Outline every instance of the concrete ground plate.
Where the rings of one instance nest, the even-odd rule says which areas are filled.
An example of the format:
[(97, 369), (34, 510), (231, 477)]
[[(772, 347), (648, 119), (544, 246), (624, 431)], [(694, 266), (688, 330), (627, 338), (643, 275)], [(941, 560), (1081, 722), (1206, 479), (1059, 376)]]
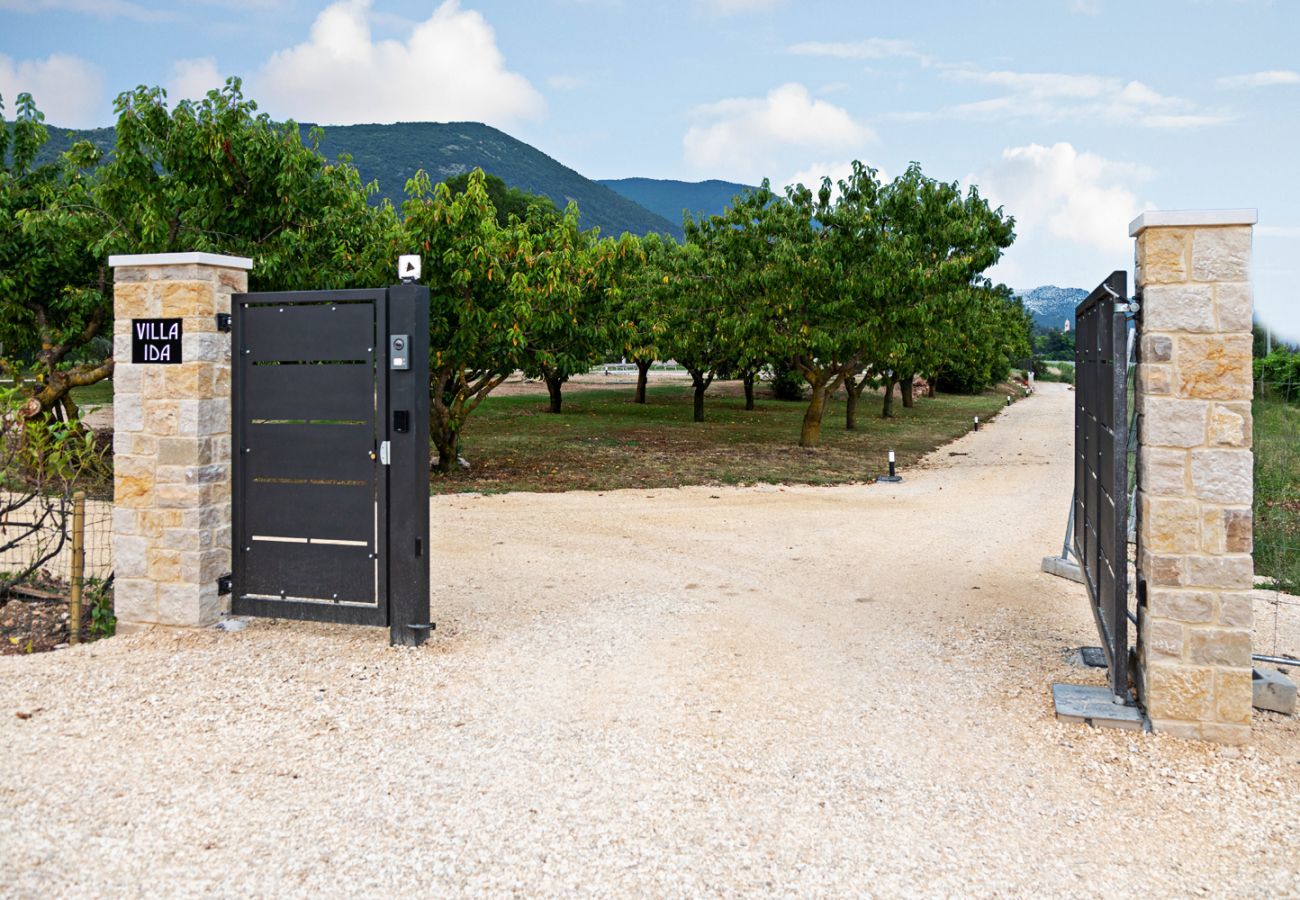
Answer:
[(1297, 701), (1297, 686), (1292, 680), (1275, 669), (1255, 667), (1253, 671), (1253, 707), (1280, 713), (1284, 715), (1295, 715)]
[(1097, 727), (1106, 727), (1138, 731), (1145, 730), (1147, 726), (1146, 720), (1140, 709), (1115, 703), (1109, 689), (1105, 687), (1059, 684), (1052, 685), (1053, 696), (1058, 720), (1078, 722)]
[(1084, 583), (1083, 575), (1078, 565), (1071, 560), (1057, 556), (1043, 557), (1041, 564), (1041, 570), (1050, 574), (1056, 575), (1080, 583)]

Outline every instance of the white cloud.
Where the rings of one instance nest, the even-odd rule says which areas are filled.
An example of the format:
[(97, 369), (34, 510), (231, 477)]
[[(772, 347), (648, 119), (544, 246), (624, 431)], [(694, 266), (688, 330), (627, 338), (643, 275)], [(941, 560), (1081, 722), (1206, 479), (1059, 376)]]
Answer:
[(697, 169), (711, 169), (742, 180), (756, 180), (788, 165), (784, 160), (790, 150), (798, 150), (805, 160), (809, 151), (818, 152), (850, 150), (876, 139), (873, 131), (853, 119), (847, 111), (824, 100), (813, 99), (804, 85), (789, 83), (774, 89), (763, 98), (731, 98), (696, 108), (691, 114), (701, 123), (690, 127), (684, 137), (683, 146), (687, 161)]
[(852, 161), (839, 161), (837, 162), (817, 162), (797, 171), (780, 181), (779, 186), (774, 186), (774, 190), (780, 191), (784, 186), (801, 184), (809, 188), (815, 193), (819, 188), (823, 177), (830, 177), (833, 185), (842, 179), (846, 179), (852, 172)]
[(1042, 121), (1102, 121), (1165, 129), (1195, 128), (1222, 124), (1231, 120), (1230, 116), (1214, 110), (1203, 110), (1187, 99), (1163, 95), (1142, 82), (1103, 76), (1054, 73), (1038, 73), (957, 68), (945, 71), (945, 77), (957, 81), (994, 87), (1006, 92), (1000, 96), (951, 106), (934, 113), (904, 113), (896, 118), (911, 120), (944, 117), (987, 120), (1032, 119)]
[(169, 100), (176, 101), (183, 99), (199, 100), (203, 98), (208, 91), (222, 87), (224, 82), (213, 57), (177, 60), (173, 65), (166, 84)]
[(1018, 240), (1049, 237), (1087, 246), (1122, 259), (1131, 254), (1131, 242), (1127, 232), (1128, 223), (1145, 208), (1136, 195), (1134, 187), (1154, 174), (1145, 167), (1113, 161), (1091, 153), (1079, 151), (1069, 143), (1062, 142), (1049, 147), (1037, 144), (1004, 149), (1000, 160), (967, 179), (978, 185), (984, 196), (1016, 218)]
[(701, 4), (711, 13), (722, 16), (760, 12), (772, 9), (786, 1), (784, 0), (700, 0)]
[(553, 89), (563, 91), (574, 90), (585, 86), (588, 82), (586, 77), (561, 73), (552, 75), (547, 78), (547, 85)]
[(1100, 14), (1101, 10), (1101, 5), (1100, 0), (1070, 0), (1069, 5), (1070, 12), (1077, 14), (1081, 14), (1093, 16)]
[(1270, 70), (1232, 76), (1227, 76), (1217, 79), (1216, 84), (1221, 87), (1228, 88), (1245, 88), (1295, 84), (1300, 83), (1300, 73), (1290, 70)]
[(891, 39), (869, 38), (864, 40), (849, 42), (799, 42), (788, 47), (788, 53), (798, 55), (853, 59), (922, 58), (913, 41)]
[[(830, 162), (815, 162), (795, 172), (779, 183), (782, 187), (773, 187), (779, 191), (786, 185), (803, 184), (815, 192), (820, 188), (822, 177), (829, 177), (832, 183), (834, 196), (839, 196), (838, 183), (842, 180), (847, 180), (852, 173), (853, 162), (849, 160)], [(882, 182), (890, 180), (888, 174), (882, 169), (877, 167), (876, 178)], [(866, 161), (862, 161), (867, 165), (873, 165)]]
[(124, 18), (144, 22), (168, 21), (178, 17), (171, 11), (150, 9), (128, 0), (0, 0), (0, 10), (28, 13), (40, 13), (56, 11), (63, 11), (105, 19), (116, 18)]
[(56, 126), (76, 128), (102, 126), (108, 118), (104, 101), (104, 80), (102, 72), (94, 65), (78, 57), (62, 54), (54, 54), (44, 59), (16, 61), (0, 53), (0, 97), (4, 98), (7, 110), (12, 111), (18, 93), (31, 93), (37, 106), (45, 115), (46, 121)]
[(544, 100), (526, 78), (507, 69), (503, 55), (496, 45), (494, 31), (480, 13), (460, 9), (459, 0), (444, 0), (427, 20), (414, 25), (404, 40), (371, 40), (371, 0), (341, 0), (324, 9), (315, 19), (307, 41), (274, 54), (251, 81), (251, 91), (274, 116), (326, 124), (439, 120), (474, 120), (499, 125), (542, 115)]

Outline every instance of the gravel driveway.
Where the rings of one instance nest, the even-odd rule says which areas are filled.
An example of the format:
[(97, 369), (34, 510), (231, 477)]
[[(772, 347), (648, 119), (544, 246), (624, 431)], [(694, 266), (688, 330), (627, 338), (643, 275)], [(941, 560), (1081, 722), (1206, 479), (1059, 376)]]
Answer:
[(1080, 586), (1038, 572), (1039, 558), (1058, 547), (1070, 492), (1070, 393), (1046, 384), (978, 432), (942, 449), (898, 486), (658, 490), (584, 494), (437, 497), (434, 501), (436, 639), (420, 650), (389, 649), (382, 631), (257, 620), (238, 633), (149, 634), (31, 658), (0, 658), (0, 893), (22, 896), (77, 894), (379, 895), (400, 892), (640, 895), (819, 894), (1300, 894), (1300, 730), (1295, 721), (1259, 714), (1254, 746), (1238, 749), (1061, 724), (1052, 718), (1051, 681), (1102, 682), (1101, 673), (1067, 665), (1066, 649), (1096, 640)]

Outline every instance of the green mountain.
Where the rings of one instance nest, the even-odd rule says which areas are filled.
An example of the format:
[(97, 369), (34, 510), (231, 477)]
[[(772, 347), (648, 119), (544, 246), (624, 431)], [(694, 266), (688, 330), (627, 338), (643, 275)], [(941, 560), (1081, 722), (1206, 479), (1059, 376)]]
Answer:
[[(531, 146), (482, 123), (408, 123), (325, 127), (320, 149), (331, 160), (348, 152), (365, 182), (378, 181), (380, 195), (400, 206), (407, 180), (422, 168), (436, 181), (479, 167), (505, 181), (510, 186), (550, 197), (562, 210), (571, 199), (578, 203), (583, 227), (599, 227), (603, 235), (666, 233), (681, 240), (680, 213), (666, 219), (609, 188), (583, 176)], [(73, 131), (50, 126), (50, 140), (42, 152), (42, 159), (51, 159), (76, 140), (87, 139), (105, 151), (113, 148), (113, 128)], [(310, 125), (301, 126), (305, 137)]]
[[(88, 140), (102, 152), (106, 153), (112, 150), (115, 144), (115, 128), (109, 127), (75, 130), (48, 125), (48, 141), (38, 152), (36, 159), (37, 164), (52, 162), (76, 141)], [(9, 126), (12, 131), (12, 123)]]
[(422, 168), (436, 181), (479, 167), (501, 178), (510, 186), (550, 197), (562, 210), (570, 200), (577, 202), (584, 227), (599, 227), (602, 234), (616, 236), (624, 231), (640, 235), (652, 231), (680, 235), (680, 227), (582, 175), (531, 146), (482, 123), (402, 123), (387, 125), (332, 126), (325, 128), (320, 150), (330, 158), (349, 152), (364, 180), (378, 179), (381, 194), (400, 204), (406, 181)]
[(746, 185), (717, 180), (694, 182), (633, 177), (620, 179), (600, 179), (599, 183), (680, 227), (684, 211), (696, 216), (721, 214), (735, 196), (752, 189)]

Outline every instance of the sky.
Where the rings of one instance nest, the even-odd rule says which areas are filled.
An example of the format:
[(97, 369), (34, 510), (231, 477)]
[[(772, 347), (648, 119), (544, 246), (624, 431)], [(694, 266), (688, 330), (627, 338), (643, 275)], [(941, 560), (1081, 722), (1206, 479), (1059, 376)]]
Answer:
[(842, 177), (857, 158), (893, 178), (915, 160), (932, 177), (971, 185), (1017, 219), (1017, 241), (991, 275), (1021, 290), (1043, 284), (1092, 288), (1114, 269), (1133, 269), (1129, 220), (1149, 209), (1258, 208), (1254, 276), (1257, 317), (1284, 339), (1300, 341), (1300, 5), (1296, 0), (914, 0), (904, 3), (773, 0), (531, 0), (316, 0), (0, 0), (0, 93), (10, 111), (17, 91), (30, 91), (51, 124), (76, 128), (112, 124), (114, 96), (139, 84), (164, 86), (170, 98), (198, 97), (231, 75), (243, 78), (245, 93), (274, 117), (326, 124), (473, 120), (495, 125), (591, 178), (645, 177), (785, 183)]

